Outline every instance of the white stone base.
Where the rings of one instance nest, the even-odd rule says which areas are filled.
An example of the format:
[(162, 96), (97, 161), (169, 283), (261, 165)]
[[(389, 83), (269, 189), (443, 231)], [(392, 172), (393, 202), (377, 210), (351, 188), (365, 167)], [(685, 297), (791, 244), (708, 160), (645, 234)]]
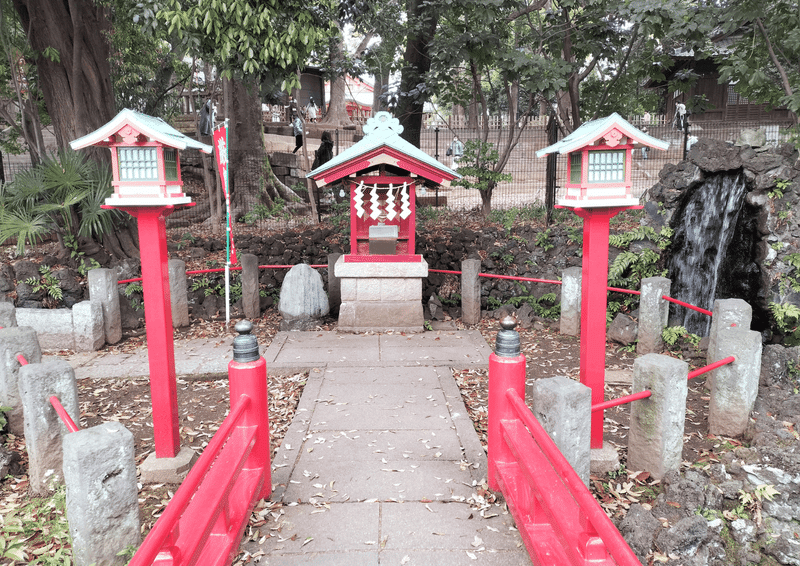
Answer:
[(140, 466), (140, 481), (144, 484), (164, 483), (179, 484), (183, 481), (191, 468), (192, 464), (197, 460), (198, 456), (190, 447), (181, 447), (179, 453), (173, 458), (157, 458), (154, 452), (149, 454)]
[(427, 277), (428, 265), (424, 260), (417, 262), (345, 262), (343, 256), (337, 260), (334, 269), (335, 276), (340, 279), (341, 301), (338, 326), (338, 330), (352, 332), (393, 330), (411, 332), (422, 332), (424, 321), (422, 302), (422, 278)]

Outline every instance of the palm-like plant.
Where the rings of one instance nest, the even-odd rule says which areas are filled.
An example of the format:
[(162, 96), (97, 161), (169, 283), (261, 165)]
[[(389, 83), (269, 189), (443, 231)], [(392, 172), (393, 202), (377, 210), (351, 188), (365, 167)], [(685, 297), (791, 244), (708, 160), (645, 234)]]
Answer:
[(118, 211), (101, 209), (101, 205), (112, 192), (111, 173), (108, 167), (103, 167), (73, 151), (61, 151), (58, 155), (46, 157), (40, 164), (16, 176), (13, 182), (0, 187), (0, 245), (10, 239), (17, 238), (17, 254), (23, 254), (26, 246), (33, 246), (52, 234), (57, 236), (61, 248), (65, 251), (64, 236), (76, 236), (80, 238), (97, 238), (112, 230), (114, 221), (125, 217)]

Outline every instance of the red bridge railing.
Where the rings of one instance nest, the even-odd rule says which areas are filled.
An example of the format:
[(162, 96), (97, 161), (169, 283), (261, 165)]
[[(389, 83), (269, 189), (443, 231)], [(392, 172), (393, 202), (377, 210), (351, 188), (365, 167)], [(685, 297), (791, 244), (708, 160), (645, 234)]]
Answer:
[(489, 487), (502, 492), (534, 564), (547, 565), (579, 565), (583, 564), (637, 566), (642, 565), (616, 528), (566, 459), (524, 403), (525, 373), (525, 357), (519, 353), (517, 336), (517, 354), (500, 351), (506, 346), (500, 335), (510, 330), (504, 322), (503, 330), (498, 335), (498, 352), (490, 355), (489, 378), (488, 447)]
[[(234, 360), (229, 363), (231, 411), (185, 479), (129, 564), (133, 566), (155, 565), (184, 566), (192, 565), (215, 566), (230, 565), (235, 557), (245, 527), (256, 502), (271, 493), (271, 484), (266, 363), (258, 354), (258, 345), (247, 345), (242, 342), (255, 342), (255, 337), (242, 335), (234, 338)], [(236, 325), (237, 332), (249, 332), (252, 326), (247, 320)]]

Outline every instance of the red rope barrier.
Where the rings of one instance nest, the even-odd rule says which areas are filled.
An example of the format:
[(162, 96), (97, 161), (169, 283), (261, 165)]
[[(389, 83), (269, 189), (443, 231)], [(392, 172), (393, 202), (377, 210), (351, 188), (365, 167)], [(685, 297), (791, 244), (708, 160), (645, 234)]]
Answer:
[(18, 354), (16, 357), (17, 360), (22, 366), (27, 365), (28, 365), (29, 362), (27, 360), (22, 354)]
[(732, 363), (737, 360), (735, 356), (730, 356), (723, 359), (708, 365), (689, 372), (688, 379), (692, 379), (727, 364)]
[(653, 394), (648, 390), (615, 399), (602, 402), (595, 405), (592, 405), (591, 410), (592, 413), (635, 401), (650, 397)]
[(611, 287), (607, 287), (607, 290), (610, 291), (624, 293), (637, 295), (641, 295), (641, 291), (631, 290), (619, 288)]
[(70, 432), (76, 432), (80, 430), (78, 427), (64, 408), (56, 396), (51, 396), (49, 400), (51, 404), (56, 411), (59, 416), (66, 427)]
[[(195, 270), (186, 271), (186, 275), (190, 275), (225, 272), (225, 268), (213, 268), (215, 269)], [(260, 265), (258, 269), (289, 269), (295, 266), (292, 265)], [(123, 284), (143, 281), (142, 278), (133, 278), (135, 279), (119, 280), (117, 284)], [(310, 268), (327, 268), (328, 264), (311, 264)], [(230, 268), (230, 271), (238, 271), (243, 270), (241, 266), (235, 266)]]
[(541, 283), (562, 284), (561, 281), (530, 278), (510, 276), (499, 275), (495, 274), (490, 274), (478, 273), (479, 277), (492, 278), (533, 282)]
[(704, 309), (665, 295), (661, 297), (666, 300), (685, 307), (707, 315), (712, 316), (713, 314), (710, 310)]

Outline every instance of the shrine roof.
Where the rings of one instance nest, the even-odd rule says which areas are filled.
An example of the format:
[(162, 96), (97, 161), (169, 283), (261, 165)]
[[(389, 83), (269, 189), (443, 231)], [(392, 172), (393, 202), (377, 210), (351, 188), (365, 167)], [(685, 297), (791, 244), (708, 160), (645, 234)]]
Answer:
[(152, 141), (157, 141), (167, 146), (182, 150), (189, 148), (196, 149), (208, 154), (213, 153), (213, 147), (202, 143), (187, 136), (178, 131), (161, 119), (128, 109), (123, 109), (109, 122), (91, 133), (70, 142), (70, 146), (75, 150), (94, 145), (108, 145), (108, 139), (127, 125), (147, 137)]
[(459, 174), (399, 136), (404, 130), (397, 119), (387, 112), (378, 112), (375, 116), (369, 119), (363, 129), (365, 135), (363, 139), (346, 149), (329, 161), (308, 173), (307, 177), (322, 181), (327, 184), (349, 175), (380, 164), (385, 164), (407, 170), (435, 183), (447, 185), (454, 179), (461, 178)]
[(646, 146), (662, 150), (668, 149), (670, 143), (651, 136), (635, 127), (615, 112), (608, 116), (600, 119), (590, 121), (583, 124), (563, 139), (554, 144), (539, 150), (536, 153), (537, 157), (541, 157), (551, 153), (569, 153), (593, 144), (597, 140), (602, 138), (613, 129), (617, 129), (633, 141)]

